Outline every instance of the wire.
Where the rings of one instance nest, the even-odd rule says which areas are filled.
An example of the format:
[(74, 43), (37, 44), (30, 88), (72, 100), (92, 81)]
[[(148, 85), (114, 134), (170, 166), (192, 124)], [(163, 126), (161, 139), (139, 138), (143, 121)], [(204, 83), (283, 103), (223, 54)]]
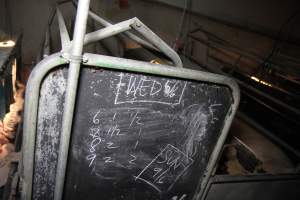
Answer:
[(260, 65), (258, 68), (258, 69), (262, 66), (266, 66), (269, 62), (271, 58), (272, 58), (276, 51), (279, 51), (278, 45), (280, 44), (281, 40), (281, 36), (284, 30), (285, 26), (287, 26), (294, 18), (295, 17), (299, 14), (300, 10), (300, 9), (298, 9), (287, 18), (281, 26), (278, 32), (276, 37), (276, 41), (275, 41), (272, 49), (270, 53), (266, 58)]
[(173, 48), (176, 52), (177, 48), (177, 45), (182, 33), (183, 26), (185, 19), (186, 14), (189, 3), (190, 0), (185, 0), (185, 4), (184, 7), (180, 21), (180, 22), (177, 34), (175, 40), (173, 44)]

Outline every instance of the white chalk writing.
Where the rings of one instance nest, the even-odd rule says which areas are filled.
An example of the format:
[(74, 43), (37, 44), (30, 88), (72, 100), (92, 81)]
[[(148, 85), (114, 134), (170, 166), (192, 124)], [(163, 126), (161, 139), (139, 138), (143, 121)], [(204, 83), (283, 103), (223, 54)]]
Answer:
[(131, 159), (129, 161), (130, 164), (136, 164), (133, 162), (137, 159), (135, 155), (130, 154)]
[(145, 168), (134, 178), (141, 180), (145, 182), (154, 188), (159, 192), (171, 189), (172, 187), (178, 179), (194, 161), (178, 149), (172, 145), (168, 144), (166, 148), (164, 148)]
[(100, 136), (100, 129), (98, 128), (90, 128), (90, 132), (89, 136), (91, 137), (91, 142), (89, 144), (89, 153), (86, 157), (86, 160), (89, 161), (89, 166), (90, 168), (93, 164), (97, 156), (95, 152), (96, 151), (96, 147), (102, 142), (102, 138)]
[(130, 103), (138, 102), (149, 103), (157, 103), (171, 105), (175, 105), (179, 104), (183, 95), (186, 85), (186, 81), (174, 80), (169, 80), (165, 78), (161, 78), (158, 80), (146, 76), (130, 75), (121, 73), (119, 76), (119, 82), (117, 85), (117, 91), (115, 99), (115, 104)]
[(111, 157), (103, 157), (103, 158), (105, 161), (105, 163), (109, 163), (114, 162)]
[[(116, 150), (121, 148), (120, 144), (118, 137), (124, 136), (126, 131), (122, 131), (119, 124), (118, 120), (128, 119), (128, 128), (133, 129), (136, 136), (136, 141), (132, 144), (134, 145), (134, 149), (138, 149), (139, 139), (142, 131), (142, 127), (144, 124), (140, 115), (140, 109), (133, 109), (129, 111), (127, 110), (115, 111), (111, 112), (104, 109), (100, 109), (94, 113), (92, 117), (92, 126), (89, 130), (88, 155), (87, 153), (86, 159), (88, 162), (89, 167), (93, 167), (95, 170), (95, 160), (98, 159), (97, 151), (102, 150), (106, 151), (105, 157), (97, 161), (99, 164), (104, 163), (110, 164), (115, 163), (119, 166), (124, 166), (124, 163), (119, 163), (120, 161), (118, 157), (119, 154), (115, 154)], [(139, 158), (131, 152), (128, 152), (127, 168), (131, 168), (132, 165), (136, 165), (136, 160)]]

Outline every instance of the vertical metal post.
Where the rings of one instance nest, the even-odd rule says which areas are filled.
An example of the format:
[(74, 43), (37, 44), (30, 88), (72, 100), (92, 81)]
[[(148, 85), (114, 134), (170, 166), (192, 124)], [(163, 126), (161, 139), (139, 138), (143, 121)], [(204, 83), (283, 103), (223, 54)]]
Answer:
[(86, 32), (86, 27), (88, 15), (90, 0), (80, 0), (78, 4), (73, 40), (72, 47), (70, 51), (70, 62), (68, 74), (67, 87), (65, 99), (65, 103), (63, 116), (62, 129), (60, 140), (59, 153), (57, 168), (55, 189), (54, 198), (56, 200), (62, 199), (64, 186), (65, 174), (67, 165), (69, 145), (71, 133), (73, 114), (75, 105), (75, 101), (76, 95), (81, 62), (84, 37)]

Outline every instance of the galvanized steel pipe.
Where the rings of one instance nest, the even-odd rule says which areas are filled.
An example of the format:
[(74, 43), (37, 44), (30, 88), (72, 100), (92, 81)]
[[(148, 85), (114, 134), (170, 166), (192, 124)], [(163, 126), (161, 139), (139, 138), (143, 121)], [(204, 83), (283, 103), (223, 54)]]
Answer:
[[(133, 34), (128, 31), (124, 33), (126, 36), (141, 45), (154, 50), (164, 53), (171, 59), (175, 66), (179, 67), (183, 67), (182, 62), (178, 54), (162, 40), (158, 37), (145, 25), (137, 18), (135, 18), (143, 27), (142, 26), (140, 30), (138, 30), (142, 35), (148, 39), (150, 38), (150, 43)], [(89, 10), (89, 16), (93, 19), (98, 22), (102, 25), (108, 27), (113, 25), (93, 12)], [(74, 0), (73, 1), (73, 2), (76, 6), (77, 2)], [(150, 44), (153, 43), (154, 45)]]
[[(99, 30), (86, 34), (84, 40), (84, 45), (85, 45), (101, 40), (112, 36), (123, 32), (131, 29), (131, 25), (135, 23), (135, 20), (131, 19), (130, 19), (111, 26), (109, 26)], [(68, 48), (67, 49), (66, 51), (67, 53), (72, 46), (73, 42), (72, 40)]]
[(78, 81), (80, 70), (81, 61), (84, 38), (86, 31), (86, 27), (88, 15), (90, 0), (80, 0), (78, 4), (74, 33), (74, 37), (71, 50), (70, 51), (70, 64), (68, 74), (67, 87), (65, 101), (63, 116), (61, 137), (60, 138), (59, 154), (57, 167), (55, 188), (54, 199), (58, 200), (62, 199), (63, 193), (64, 184), (68, 155), (69, 145), (71, 133), (73, 117), (77, 89)]
[(56, 53), (45, 58), (39, 63), (35, 67), (31, 73), (26, 86), (25, 100), (24, 113), (23, 130), (22, 153), (21, 167), (22, 171), (21, 176), (23, 180), (22, 183), (22, 191), (21, 200), (27, 200), (31, 199), (32, 193), (33, 178), (34, 154), (36, 133), (38, 108), (39, 94), (41, 83), (46, 74), (53, 68), (60, 65), (67, 63), (67, 60), (61, 57), (61, 53)]
[(64, 51), (66, 48), (70, 43), (70, 39), (66, 25), (62, 14), (59, 8), (57, 8), (57, 12), (56, 10), (58, 21), (60, 34), (62, 50)]

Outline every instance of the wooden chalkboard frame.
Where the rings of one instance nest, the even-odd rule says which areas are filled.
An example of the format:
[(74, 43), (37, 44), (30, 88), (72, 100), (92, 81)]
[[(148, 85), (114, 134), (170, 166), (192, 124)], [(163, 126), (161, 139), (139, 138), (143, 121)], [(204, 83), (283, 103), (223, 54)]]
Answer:
[[(144, 62), (126, 59), (87, 53), (83, 55), (83, 64), (87, 66), (92, 66), (98, 68), (105, 68), (138, 73), (157, 75), (161, 75), (167, 77), (180, 78), (182, 79), (199, 81), (227, 86), (231, 90), (233, 102), (231, 107), (225, 118), (225, 122), (218, 141), (211, 155), (202, 181), (197, 192), (196, 199), (198, 199), (202, 194), (208, 182), (216, 162), (219, 157), (222, 147), (225, 141), (226, 137), (234, 116), (237, 110), (238, 104), (240, 99), (238, 86), (233, 79), (227, 77), (206, 72), (202, 72), (188, 69), (171, 67), (171, 66), (153, 64)], [(23, 199), (27, 199), (28, 195), (31, 196), (34, 165), (34, 156), (36, 133), (38, 102), (41, 84), (49, 71), (57, 67), (68, 63), (68, 59), (63, 57), (63, 53), (57, 53), (48, 57), (36, 66), (31, 74), (27, 84), (25, 101), (24, 122), (23, 147), (23, 154), (21, 166), (22, 171), (21, 173), (23, 180), (23, 187), (22, 195)]]

